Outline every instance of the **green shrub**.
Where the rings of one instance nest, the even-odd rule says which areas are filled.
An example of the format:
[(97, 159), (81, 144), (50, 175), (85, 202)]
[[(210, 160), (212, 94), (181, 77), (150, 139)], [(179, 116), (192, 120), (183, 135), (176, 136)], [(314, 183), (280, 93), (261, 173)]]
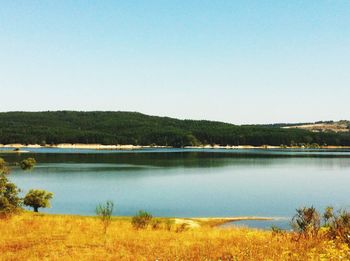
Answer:
[(170, 231), (174, 222), (175, 221), (173, 221), (169, 219), (168, 218), (165, 222), (165, 229), (169, 231)]
[(279, 227), (275, 225), (272, 225), (271, 228), (272, 234), (273, 236), (280, 235), (285, 233), (285, 231)]
[[(322, 216), (323, 220), (323, 227), (327, 228), (326, 237), (332, 240), (339, 240), (350, 245), (350, 212), (346, 210), (340, 210), (335, 212), (333, 207), (327, 206)], [(292, 221), (292, 225), (293, 229), (299, 233), (299, 237), (302, 236), (308, 237), (309, 235), (316, 236), (319, 230), (320, 226), (320, 217), (318, 212), (313, 207), (309, 208), (303, 208), (297, 209), (297, 214), (293, 217)]]
[(297, 213), (295, 215), (292, 219), (291, 225), (294, 230), (299, 233), (299, 236), (309, 237), (310, 236), (317, 236), (318, 232), (320, 228), (320, 215), (313, 206), (311, 207), (305, 207), (297, 209), (296, 208)]
[(150, 223), (153, 217), (150, 213), (149, 213), (145, 211), (141, 210), (132, 218), (132, 221), (131, 221), (134, 228), (139, 229), (143, 229), (147, 227)]
[(152, 229), (156, 230), (160, 228), (161, 227), (161, 223), (162, 223), (160, 219), (154, 219), (151, 221), (151, 225)]
[(29, 170), (33, 168), (34, 168), (34, 167), (36, 164), (36, 160), (33, 158), (29, 158), (22, 160), (20, 163), (20, 167), (24, 170)]
[(350, 245), (350, 212), (346, 211), (347, 210), (342, 210), (338, 216), (336, 217), (335, 222), (336, 226), (335, 231), (336, 236), (338, 236), (341, 240), (349, 245)]
[(172, 220), (168, 219), (165, 221), (165, 229), (169, 231), (170, 231), (174, 222)]
[(338, 213), (334, 213), (334, 211), (333, 207), (327, 207), (324, 212), (323, 216), (325, 223), (325, 227), (329, 228), (328, 233), (328, 237), (333, 240), (337, 238), (350, 245), (350, 212), (349, 212), (345, 210), (339, 210)]
[(328, 227), (332, 226), (335, 220), (334, 210), (333, 207), (329, 206), (325, 209), (323, 216), (324, 224), (324, 226)]

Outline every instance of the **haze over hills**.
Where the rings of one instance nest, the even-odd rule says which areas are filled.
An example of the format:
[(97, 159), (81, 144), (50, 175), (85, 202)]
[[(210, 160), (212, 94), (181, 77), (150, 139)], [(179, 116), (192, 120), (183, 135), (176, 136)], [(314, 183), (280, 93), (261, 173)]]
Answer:
[(136, 112), (127, 112), (121, 111), (117, 112), (105, 111), (86, 112), (70, 111), (48, 111), (46, 112), (6, 112), (0, 113), (0, 144), (7, 144), (15, 143), (32, 144), (87, 143), (111, 144), (152, 145), (179, 147), (213, 144), (225, 146), (250, 145), (257, 146), (268, 145), (279, 146), (283, 144), (288, 146), (313, 144), (337, 146), (350, 146), (349, 121), (333, 122), (320, 122), (313, 124), (292, 124), (256, 125), (237, 125), (221, 122), (201, 120), (182, 120), (166, 117), (151, 116)]

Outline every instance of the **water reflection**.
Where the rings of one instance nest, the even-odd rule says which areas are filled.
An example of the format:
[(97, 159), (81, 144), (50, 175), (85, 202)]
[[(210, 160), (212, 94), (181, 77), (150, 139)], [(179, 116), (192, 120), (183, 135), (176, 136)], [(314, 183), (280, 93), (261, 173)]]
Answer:
[[(93, 215), (96, 204), (110, 199), (116, 203), (116, 215), (132, 215), (141, 208), (160, 216), (198, 217), (203, 216), (213, 217), (228, 216), (267, 216), (290, 217), (294, 214), (295, 208), (306, 205), (313, 205), (321, 210), (329, 204), (337, 208), (349, 206), (348, 187), (350, 183), (350, 157), (329, 155), (321, 157), (279, 157), (260, 155), (206, 152), (188, 152), (178, 151), (174, 153), (97, 153), (91, 154), (39, 153), (34, 155), (39, 163), (32, 172), (24, 172), (14, 168), (10, 178), (25, 192), (32, 188), (42, 188), (55, 193), (52, 208), (44, 211), (52, 213), (67, 213)], [(6, 160), (17, 161), (32, 154), (5, 154)]]

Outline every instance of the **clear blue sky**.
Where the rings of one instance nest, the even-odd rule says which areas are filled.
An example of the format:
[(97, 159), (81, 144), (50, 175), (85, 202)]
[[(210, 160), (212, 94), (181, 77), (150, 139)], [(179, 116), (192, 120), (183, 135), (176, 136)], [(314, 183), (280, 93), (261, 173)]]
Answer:
[(30, 1), (2, 0), (0, 7), (0, 111), (25, 110), (118, 110), (137, 111), (154, 115), (164, 115), (181, 118), (207, 119), (238, 123), (298, 122), (333, 119), (350, 119), (350, 0), (269, 1), (199, 0), (168, 0), (80, 1), (62, 0)]

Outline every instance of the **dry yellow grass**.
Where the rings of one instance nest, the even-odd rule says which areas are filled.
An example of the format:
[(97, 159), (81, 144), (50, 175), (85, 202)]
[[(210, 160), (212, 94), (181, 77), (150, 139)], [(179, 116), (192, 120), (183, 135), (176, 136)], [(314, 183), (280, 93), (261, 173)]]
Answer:
[(302, 239), (298, 242), (293, 240), (293, 234), (273, 235), (272, 232), (241, 228), (226, 229), (212, 228), (206, 225), (181, 232), (177, 232), (174, 226), (169, 232), (165, 227), (157, 230), (148, 229), (144, 230), (137, 230), (133, 229), (128, 218), (118, 218), (114, 219), (105, 238), (100, 220), (92, 217), (46, 215), (24, 213), (10, 218), (0, 220), (0, 260), (7, 260), (154, 260), (301, 260), (348, 260), (350, 256), (348, 246), (339, 242), (328, 241), (321, 236), (319, 238), (310, 240)]

